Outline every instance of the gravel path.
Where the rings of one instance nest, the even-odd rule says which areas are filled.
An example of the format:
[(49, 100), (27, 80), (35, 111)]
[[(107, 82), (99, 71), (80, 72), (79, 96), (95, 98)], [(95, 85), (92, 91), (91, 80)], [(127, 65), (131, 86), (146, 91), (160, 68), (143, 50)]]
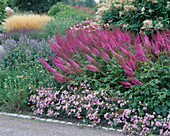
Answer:
[(3, 115), (0, 115), (0, 136), (126, 136), (121, 133), (113, 131), (109, 131), (100, 129), (90, 128), (86, 127), (80, 128), (76, 126), (64, 124), (54, 123), (39, 121), (36, 120), (22, 119), (16, 117), (12, 117)]

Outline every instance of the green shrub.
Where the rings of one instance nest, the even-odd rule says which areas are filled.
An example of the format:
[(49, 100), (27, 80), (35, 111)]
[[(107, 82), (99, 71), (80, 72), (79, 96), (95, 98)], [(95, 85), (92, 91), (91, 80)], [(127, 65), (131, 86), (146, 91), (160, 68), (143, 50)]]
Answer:
[(134, 110), (138, 115), (143, 116), (147, 113), (152, 114), (155, 112), (155, 116), (161, 115), (163, 117), (167, 117), (169, 111), (170, 103), (170, 92), (169, 94), (170, 87), (169, 83), (170, 71), (170, 57), (169, 57), (165, 55), (161, 54), (156, 62), (151, 66), (146, 61), (142, 67), (141, 66), (140, 72), (136, 73), (136, 74), (140, 80), (143, 84), (143, 85), (136, 86), (132, 86), (130, 89), (123, 93), (123, 96), (129, 101), (128, 105), (129, 109)]
[(5, 10), (6, 4), (6, 0), (1, 0), (0, 3), (0, 25), (3, 21), (4, 23), (5, 15)]
[(17, 7), (20, 9), (18, 10), (27, 11), (31, 11), (35, 13), (42, 13), (46, 12), (51, 8), (53, 4), (55, 4), (60, 1), (62, 0), (15, 0), (15, 7)]
[(94, 0), (62, 0), (62, 2), (69, 5), (75, 6), (79, 5), (77, 6), (81, 6), (93, 8), (97, 5), (96, 4)]
[(85, 19), (89, 18), (93, 18), (93, 14), (89, 13), (89, 11), (81, 9), (77, 9), (71, 8), (72, 9), (67, 9), (67, 10), (56, 13), (55, 17), (56, 19), (64, 17), (62, 18), (71, 17), (75, 20), (78, 20), (80, 22)]
[(150, 34), (150, 29), (155, 30), (160, 30), (164, 28), (166, 24), (169, 28), (170, 26), (170, 16), (169, 18), (170, 12), (170, 2), (167, 1), (169, 0), (152, 0), (142, 1), (142, 2), (139, 0), (128, 1), (128, 0), (121, 3), (121, 1), (113, 2), (110, 8), (102, 17), (102, 21), (106, 24), (109, 20), (113, 21), (108, 23), (110, 24), (113, 24), (113, 26), (119, 26), (123, 28), (129, 29), (134, 32), (140, 31), (140, 29), (144, 30), (145, 33)]
[(15, 1), (17, 0), (7, 0), (7, 3), (10, 8), (14, 9), (15, 7)]
[(62, 2), (58, 2), (58, 3), (52, 6), (48, 12), (48, 15), (56, 15), (57, 12), (64, 11), (71, 8), (71, 6), (69, 5), (63, 4)]

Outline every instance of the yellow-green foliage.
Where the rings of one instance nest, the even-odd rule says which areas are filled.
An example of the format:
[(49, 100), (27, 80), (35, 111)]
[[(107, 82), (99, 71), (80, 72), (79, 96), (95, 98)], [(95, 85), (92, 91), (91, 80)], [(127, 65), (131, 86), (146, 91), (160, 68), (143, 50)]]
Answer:
[(19, 14), (21, 15), (14, 15), (6, 19), (4, 23), (2, 24), (4, 25), (6, 30), (9, 32), (15, 30), (31, 29), (39, 29), (43, 28), (43, 27), (48, 21), (52, 20), (52, 17), (50, 17), (46, 15), (42, 15), (26, 14), (28, 15), (24, 14)]

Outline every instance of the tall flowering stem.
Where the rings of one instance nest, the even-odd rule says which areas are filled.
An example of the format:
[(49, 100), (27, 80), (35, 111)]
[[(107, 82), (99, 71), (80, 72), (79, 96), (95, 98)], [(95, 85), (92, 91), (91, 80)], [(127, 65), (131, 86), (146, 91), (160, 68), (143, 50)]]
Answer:
[[(119, 28), (115, 29), (112, 31), (105, 29), (106, 30), (100, 29), (96, 29), (92, 31), (87, 31), (82, 28), (75, 31), (67, 31), (65, 36), (61, 36), (57, 33), (55, 37), (56, 39), (56, 43), (50, 43), (52, 50), (55, 52), (57, 59), (53, 58), (51, 59), (54, 64), (61, 70), (72, 75), (89, 74), (89, 71), (102, 73), (103, 76), (106, 76), (108, 72), (106, 66), (107, 66), (113, 63), (113, 60), (116, 60), (117, 63), (122, 66), (122, 68), (127, 75), (128, 80), (137, 85), (142, 84), (142, 82), (138, 81), (135, 77), (135, 70), (138, 70), (139, 66), (137, 66), (137, 61), (140, 61), (142, 63), (149, 61), (152, 66), (153, 62), (152, 59), (156, 59), (161, 52), (165, 52), (169, 54), (170, 48), (170, 33), (168, 30), (162, 33), (161, 35), (158, 31), (157, 34), (152, 34), (154, 37), (151, 41), (142, 31), (140, 36), (138, 33), (136, 37), (132, 35), (125, 31), (122, 32)], [(40, 59), (45, 67), (52, 73), (56, 73), (56, 71), (49, 66), (46, 62)], [(126, 83), (125, 81), (118, 82), (123, 84), (127, 87)], [(130, 84), (127, 86), (130, 87)], [(87, 69), (83, 68), (86, 67)]]

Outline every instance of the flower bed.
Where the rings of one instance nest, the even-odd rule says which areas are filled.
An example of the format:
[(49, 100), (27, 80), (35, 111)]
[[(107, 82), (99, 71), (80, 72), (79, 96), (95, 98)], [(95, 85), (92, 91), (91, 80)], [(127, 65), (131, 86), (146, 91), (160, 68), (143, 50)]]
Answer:
[(31, 88), (31, 94), (29, 100), (35, 115), (55, 117), (61, 116), (72, 117), (80, 119), (85, 123), (92, 123), (94, 127), (98, 124), (106, 123), (113, 127), (122, 127), (124, 132), (135, 135), (144, 135), (153, 134), (168, 135), (169, 114), (168, 93), (169, 88), (168, 84), (169, 70), (168, 66), (169, 64), (169, 30), (165, 31), (161, 35), (158, 31), (157, 34), (152, 33), (153, 40), (151, 40), (144, 34), (142, 33), (136, 37), (126, 32), (121, 32), (120, 29), (116, 29), (112, 32), (108, 30), (100, 30), (96, 29), (92, 32), (86, 31), (80, 28), (72, 33), (68, 31), (64, 37), (56, 36), (56, 43), (50, 43), (52, 49), (55, 53), (56, 57), (48, 57), (57, 67), (57, 69), (51, 68), (44, 60), (40, 58), (41, 62), (45, 66), (47, 70), (51, 72), (55, 80), (66, 83), (62, 87), (58, 87), (53, 90), (49, 88), (50, 89), (41, 88), (37, 90)]

